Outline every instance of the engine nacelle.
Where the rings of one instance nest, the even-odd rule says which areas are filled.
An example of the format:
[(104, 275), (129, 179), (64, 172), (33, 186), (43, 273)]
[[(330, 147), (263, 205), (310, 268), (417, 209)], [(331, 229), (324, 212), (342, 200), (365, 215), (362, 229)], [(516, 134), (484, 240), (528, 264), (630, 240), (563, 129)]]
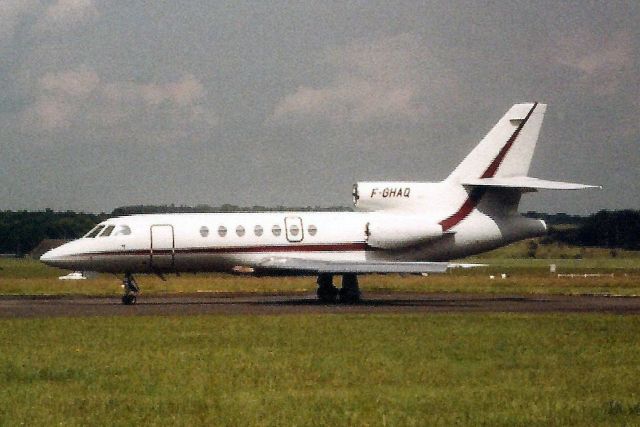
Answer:
[(353, 187), (353, 202), (357, 210), (366, 211), (371, 211), (401, 208), (412, 208), (425, 202), (427, 198), (427, 190), (432, 184), (428, 183), (412, 182), (358, 182)]
[(372, 247), (389, 250), (407, 248), (441, 237), (444, 233), (440, 224), (430, 222), (422, 216), (412, 215), (374, 214), (368, 223), (366, 233), (368, 237), (366, 242)]

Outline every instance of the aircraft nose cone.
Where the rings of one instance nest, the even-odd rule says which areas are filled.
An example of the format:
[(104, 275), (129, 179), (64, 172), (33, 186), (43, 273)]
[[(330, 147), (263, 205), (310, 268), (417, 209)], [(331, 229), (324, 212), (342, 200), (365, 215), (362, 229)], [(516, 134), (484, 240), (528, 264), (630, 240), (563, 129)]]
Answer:
[(59, 257), (56, 253), (56, 249), (53, 249), (46, 252), (40, 257), (40, 261), (48, 265), (55, 266), (56, 262), (59, 258)]
[(46, 252), (40, 257), (40, 261), (47, 265), (62, 268), (66, 268), (70, 261), (69, 254), (70, 256), (69, 244), (66, 244), (50, 250)]
[(46, 252), (40, 257), (40, 261), (45, 264), (51, 266), (64, 269), (77, 270), (84, 270), (88, 266), (86, 260), (78, 256), (82, 251), (78, 244), (82, 242), (74, 241), (75, 242), (70, 242)]

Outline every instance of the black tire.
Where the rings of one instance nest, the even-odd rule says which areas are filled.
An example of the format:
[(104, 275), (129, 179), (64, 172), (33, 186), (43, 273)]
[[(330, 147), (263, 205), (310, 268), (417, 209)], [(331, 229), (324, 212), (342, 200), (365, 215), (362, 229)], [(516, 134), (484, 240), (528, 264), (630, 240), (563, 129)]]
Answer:
[(360, 293), (358, 290), (346, 289), (346, 291), (344, 288), (340, 289), (339, 298), (340, 296), (340, 302), (344, 304), (355, 304), (360, 302)]
[(339, 292), (340, 302), (344, 304), (355, 304), (360, 302), (360, 291), (358, 283), (358, 279), (356, 274), (344, 274), (342, 281), (342, 287)]
[(317, 296), (320, 301), (326, 303), (335, 303), (337, 300), (338, 292), (337, 288), (333, 287), (323, 287), (317, 289)]
[(125, 305), (132, 305), (136, 303), (136, 296), (132, 294), (126, 294), (128, 295), (123, 295), (122, 299), (122, 303)]

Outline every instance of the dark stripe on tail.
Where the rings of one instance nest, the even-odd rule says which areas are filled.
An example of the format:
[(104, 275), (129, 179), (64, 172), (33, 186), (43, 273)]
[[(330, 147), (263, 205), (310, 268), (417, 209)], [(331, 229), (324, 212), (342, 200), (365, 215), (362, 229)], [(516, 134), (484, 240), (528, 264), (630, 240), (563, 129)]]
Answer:
[[(458, 210), (453, 214), (439, 223), (442, 227), (443, 231), (447, 231), (459, 223), (469, 215), (476, 207), (486, 192), (485, 188), (476, 187), (471, 190), (468, 197)], [(491, 178), (495, 176), (499, 167), (502, 163), (523, 128), (530, 118), (538, 103), (535, 101), (531, 109), (502, 148), (498, 154), (493, 160), (481, 176), (481, 178)]]

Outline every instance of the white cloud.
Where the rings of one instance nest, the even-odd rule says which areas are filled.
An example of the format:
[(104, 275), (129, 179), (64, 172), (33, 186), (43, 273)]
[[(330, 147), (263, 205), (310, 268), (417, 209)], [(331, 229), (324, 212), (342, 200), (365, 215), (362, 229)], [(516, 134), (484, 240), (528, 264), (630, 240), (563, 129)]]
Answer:
[(558, 64), (576, 71), (579, 75), (578, 84), (588, 87), (599, 95), (610, 95), (624, 89), (624, 82), (629, 80), (629, 74), (634, 72), (634, 55), (633, 38), (630, 33), (624, 31), (603, 35), (583, 31), (577, 34), (562, 37), (552, 54)]
[(456, 84), (451, 75), (429, 51), (418, 37), (410, 34), (402, 34), (372, 42), (360, 41), (347, 46), (328, 50), (324, 53), (322, 62), (329, 65), (335, 71), (335, 77), (328, 83), (319, 87), (301, 86), (293, 93), (286, 96), (276, 106), (271, 119), (278, 121), (294, 118), (311, 118), (328, 120), (334, 122), (350, 122), (361, 123), (373, 120), (416, 120), (425, 116), (429, 99), (453, 88)]
[(42, 32), (62, 32), (79, 25), (83, 25), (99, 16), (99, 12), (93, 0), (57, 0), (47, 6), (42, 0), (0, 0), (0, 47), (11, 43), (21, 23), (35, 21), (35, 24), (28, 27), (28, 31), (35, 30)]
[(0, 0), (0, 48), (11, 46), (17, 31), (21, 25), (25, 25), (25, 31), (30, 33), (35, 32), (47, 33), (54, 32), (63, 32), (87, 23), (99, 16), (98, 9), (93, 0), (57, 0), (52, 3), (48, 3), (43, 0)]
[(48, 132), (88, 126), (94, 128), (103, 128), (116, 127), (125, 123), (129, 126), (153, 127), (155, 123), (162, 123), (157, 126), (172, 127), (192, 126), (209, 129), (216, 126), (219, 121), (217, 114), (206, 103), (206, 92), (201, 82), (193, 75), (187, 74), (178, 80), (166, 83), (105, 82), (93, 69), (81, 68), (46, 74), (37, 80), (34, 89), (35, 102), (22, 113), (23, 130), (30, 132)]
[(99, 86), (100, 80), (96, 72), (85, 68), (81, 68), (77, 70), (68, 70), (57, 73), (48, 73), (39, 78), (36, 87), (36, 101), (23, 113), (23, 120), (28, 128), (44, 130), (54, 130), (66, 128), (72, 125), (74, 117), (83, 112), (82, 107), (87, 103), (87, 99)]
[(70, 126), (72, 117), (78, 110), (79, 106), (74, 103), (69, 103), (61, 100), (57, 100), (53, 98), (43, 97), (36, 102), (26, 113), (27, 121), (32, 123), (42, 129), (52, 130), (64, 128)]
[(178, 81), (165, 84), (140, 84), (125, 82), (119, 82), (107, 84), (103, 89), (104, 94), (108, 99), (118, 102), (142, 102), (147, 105), (152, 106), (156, 106), (165, 103), (171, 103), (183, 107), (194, 105), (197, 101), (204, 97), (206, 93), (202, 84), (192, 75), (188, 74)]
[(40, 88), (47, 92), (70, 96), (76, 98), (84, 98), (97, 88), (100, 82), (100, 78), (95, 71), (82, 68), (78, 70), (69, 70), (58, 73), (48, 73), (39, 79), (39, 84)]
[(63, 31), (67, 29), (71, 26), (82, 25), (97, 17), (99, 14), (98, 10), (93, 0), (58, 0), (49, 6), (41, 17), (36, 26), (40, 31)]
[(2, 0), (0, 3), (0, 45), (11, 41), (19, 24), (25, 17), (33, 14), (38, 10), (39, 2), (35, 0)]

